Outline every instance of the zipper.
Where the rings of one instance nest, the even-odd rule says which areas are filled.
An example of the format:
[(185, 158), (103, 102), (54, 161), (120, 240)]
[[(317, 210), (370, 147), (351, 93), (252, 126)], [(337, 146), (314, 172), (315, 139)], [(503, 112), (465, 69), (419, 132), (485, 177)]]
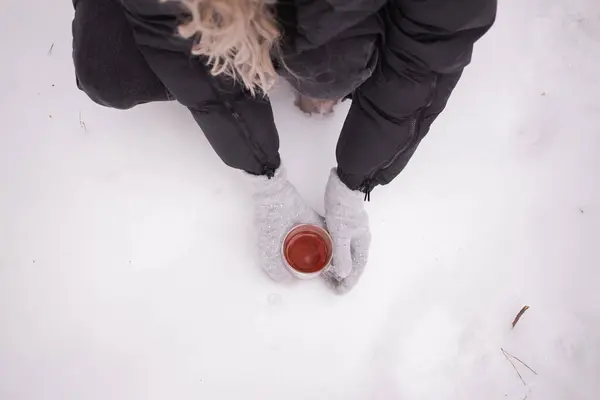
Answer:
[(230, 102), (224, 101), (226, 107), (234, 119), (239, 128), (242, 133), (242, 137), (250, 149), (252, 154), (255, 159), (261, 166), (261, 170), (262, 174), (270, 178), (274, 177), (275, 168), (266, 162), (267, 157), (262, 148), (252, 137), (246, 125), (238, 112), (234, 108)]
[(275, 167), (267, 162), (267, 155), (259, 144), (254, 140), (241, 116), (235, 109), (231, 103), (223, 98), (221, 94), (211, 81), (212, 77), (209, 77), (209, 83), (215, 95), (223, 105), (224, 104), (228, 111), (235, 121), (236, 124), (241, 132), (241, 136), (250, 150), (253, 157), (261, 167), (261, 175), (266, 175), (269, 179), (274, 176), (276, 169)]
[(431, 105), (434, 99), (437, 82), (437, 74), (434, 74), (434, 78), (430, 85), (430, 94), (426, 105), (420, 108), (412, 119), (409, 132), (410, 140), (406, 143), (395, 152), (391, 158), (371, 172), (358, 189), (365, 194), (364, 201), (370, 201), (371, 193), (377, 182), (376, 176), (393, 165), (397, 161), (398, 157), (414, 144), (421, 122), (425, 112)]

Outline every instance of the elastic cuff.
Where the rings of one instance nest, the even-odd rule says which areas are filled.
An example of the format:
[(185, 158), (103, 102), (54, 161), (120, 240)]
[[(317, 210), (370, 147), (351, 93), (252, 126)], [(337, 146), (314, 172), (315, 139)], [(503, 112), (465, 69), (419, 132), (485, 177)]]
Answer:
[(338, 165), (337, 169), (337, 175), (341, 181), (343, 183), (352, 191), (360, 190), (362, 187), (367, 177), (361, 175), (349, 174), (345, 173)]
[(244, 170), (247, 174), (255, 176), (265, 176), (271, 179), (276, 173), (276, 171), (280, 169), (282, 164), (278, 154), (275, 162), (269, 162), (259, 167), (260, 168), (260, 172), (257, 170), (254, 171)]

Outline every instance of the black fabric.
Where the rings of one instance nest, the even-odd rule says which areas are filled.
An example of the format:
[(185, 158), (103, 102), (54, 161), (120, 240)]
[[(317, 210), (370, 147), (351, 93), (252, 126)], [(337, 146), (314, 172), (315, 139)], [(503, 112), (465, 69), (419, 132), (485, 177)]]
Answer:
[(283, 60), (287, 68), (282, 68), (279, 72), (298, 92), (314, 98), (333, 100), (341, 99), (353, 91), (372, 75), (377, 63), (378, 47), (381, 43), (384, 30), (383, 22), (378, 14), (378, 10), (385, 4), (385, 0), (286, 0), (277, 2), (277, 14), (284, 28), (284, 39), (282, 48)]
[(368, 193), (375, 185), (390, 183), (404, 168), (435, 119), (444, 108), (465, 67), (470, 61), (474, 42), (490, 28), (495, 18), (496, 0), (395, 0), (388, 2), (382, 14), (385, 19), (385, 41), (380, 48), (380, 60), (375, 73), (352, 94), (352, 105), (344, 125), (337, 148), (337, 157), (341, 178), (352, 189), (362, 189)]
[(119, 4), (114, 0), (73, 0), (76, 11), (72, 26), (73, 38), (73, 58), (75, 67), (77, 86), (81, 89), (94, 101), (99, 104), (119, 109), (127, 109), (139, 104), (172, 99), (165, 86), (152, 71), (137, 47), (131, 26)]
[[(495, 18), (497, 0), (280, 0), (275, 7), (283, 30), (282, 61), (293, 73), (282, 67), (279, 72), (301, 93), (315, 98), (336, 99), (351, 96), (352, 104), (337, 146), (338, 169), (343, 182), (351, 188), (369, 192), (375, 185), (389, 183), (405, 166), (436, 117), (443, 109), (465, 66), (469, 63), (474, 42), (489, 29)], [(191, 40), (184, 40), (175, 35), (176, 27), (187, 17), (177, 2), (161, 3), (157, 0), (77, 0), (74, 25), (74, 56), (77, 75), (81, 88), (99, 103), (118, 108), (126, 108), (143, 102), (167, 99), (170, 93), (189, 109), (219, 155), (230, 166), (256, 174), (268, 174), (279, 165), (279, 141), (268, 98), (253, 98), (237, 84), (225, 78), (210, 77), (205, 59), (190, 56)]]

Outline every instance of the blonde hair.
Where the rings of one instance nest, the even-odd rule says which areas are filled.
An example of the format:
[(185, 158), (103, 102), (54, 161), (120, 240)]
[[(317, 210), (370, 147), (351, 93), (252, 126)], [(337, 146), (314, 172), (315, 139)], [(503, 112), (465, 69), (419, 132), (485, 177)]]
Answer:
[(184, 37), (196, 39), (192, 49), (192, 54), (207, 56), (212, 76), (225, 75), (240, 81), (254, 96), (258, 90), (266, 94), (273, 86), (278, 78), (271, 58), (273, 49), (277, 47), (281, 34), (271, 7), (273, 0), (179, 0), (190, 13), (191, 19), (179, 26), (179, 34)]

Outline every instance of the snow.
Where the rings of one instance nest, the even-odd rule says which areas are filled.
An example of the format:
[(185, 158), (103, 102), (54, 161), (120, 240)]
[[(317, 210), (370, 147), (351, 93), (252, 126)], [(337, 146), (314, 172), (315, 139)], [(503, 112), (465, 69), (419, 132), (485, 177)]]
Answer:
[[(368, 206), (374, 239), (369, 267), (356, 289), (343, 298), (332, 294), (319, 280), (276, 286), (255, 266), (248, 194), (241, 175), (222, 165), (184, 108), (176, 104), (151, 104), (124, 113), (96, 106), (76, 89), (70, 57), (70, 2), (10, 2), (3, 4), (0, 119), (0, 399), (12, 400), (303, 399), (597, 399), (600, 395), (600, 239), (600, 106), (597, 100), (600, 89), (600, 4), (594, 0), (501, 0), (497, 25), (478, 45), (473, 59), (448, 106), (406, 170), (392, 185), (375, 191)], [(331, 118), (308, 118), (294, 108), (290, 92), (283, 86), (273, 97), (276, 121), (282, 138), (282, 153), (293, 181), (311, 204), (321, 211), (325, 181), (334, 162), (334, 147), (348, 104), (341, 105)], [(527, 363), (538, 375), (517, 363), (525, 385), (502, 353), (502, 348)], [(525, 303), (531, 307), (513, 330), (509, 325)]]

